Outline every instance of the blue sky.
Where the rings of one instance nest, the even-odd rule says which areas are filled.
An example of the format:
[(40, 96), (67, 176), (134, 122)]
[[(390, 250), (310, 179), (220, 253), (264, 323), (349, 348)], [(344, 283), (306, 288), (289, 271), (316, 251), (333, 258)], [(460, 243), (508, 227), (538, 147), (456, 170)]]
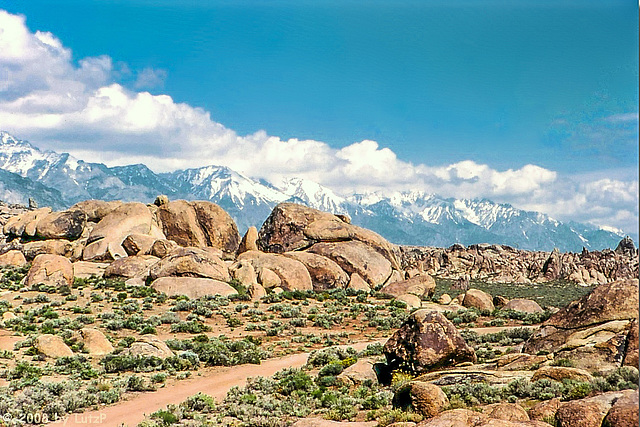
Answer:
[[(281, 141), (313, 140), (324, 144), (296, 145), (312, 162), (324, 152), (340, 159), (369, 152), (380, 161), (397, 161), (415, 167), (418, 174), (432, 173), (440, 179), (478, 181), (532, 164), (544, 171), (528, 169), (534, 184), (517, 186), (515, 191), (500, 189), (506, 174), (483, 187), (448, 189), (452, 196), (480, 195), (561, 216), (584, 181), (614, 180), (610, 206), (623, 200), (633, 217), (609, 222), (628, 227), (637, 219), (637, 199), (619, 192), (637, 191), (638, 145), (638, 6), (636, 1), (367, 1), (179, 1), (56, 1), (0, 1), (0, 6), (10, 13), (23, 15), (29, 32), (50, 32), (70, 54), (68, 67), (75, 68), (89, 101), (90, 91), (116, 83), (126, 91), (129, 102), (146, 91), (155, 96), (169, 95), (173, 105), (187, 105), (198, 118), (184, 118), (170, 130), (128, 131), (109, 135), (105, 127), (31, 126), (26, 118), (4, 125), (48, 148), (60, 148), (110, 164), (156, 156), (158, 169), (184, 165), (177, 152), (203, 147), (206, 132), (216, 134), (216, 141), (247, 136), (233, 146), (254, 143), (261, 151), (271, 136)], [(547, 200), (535, 191), (566, 179), (574, 180), (574, 187), (549, 190), (562, 193), (565, 200)], [(327, 185), (345, 181), (317, 168), (311, 177)], [(390, 184), (380, 180), (385, 171), (369, 179), (380, 187), (410, 185), (413, 176)], [(86, 140), (111, 141), (111, 153), (102, 152)], [(221, 149), (213, 150), (204, 163), (225, 162)], [(86, 58), (92, 58), (92, 78), (84, 74)], [(67, 72), (60, 87), (74, 87)], [(441, 188), (425, 179), (421, 189)], [(580, 219), (603, 223), (605, 217), (594, 216)], [(194, 120), (208, 130), (193, 133)], [(350, 148), (364, 140), (376, 140), (376, 147), (365, 144)], [(270, 178), (277, 166), (269, 170), (255, 172)], [(207, 111), (213, 125), (200, 123)], [(454, 166), (466, 161), (474, 162), (471, 168)], [(309, 171), (295, 168), (288, 172), (303, 174)], [(96, 58), (108, 58), (109, 64), (100, 63)], [(131, 145), (148, 150), (139, 153)]]

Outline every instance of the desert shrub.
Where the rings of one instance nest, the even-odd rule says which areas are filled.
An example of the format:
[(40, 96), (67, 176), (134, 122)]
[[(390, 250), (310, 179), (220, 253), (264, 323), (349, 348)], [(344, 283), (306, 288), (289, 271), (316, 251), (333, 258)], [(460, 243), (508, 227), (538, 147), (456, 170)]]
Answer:
[(198, 334), (211, 331), (211, 327), (199, 321), (193, 320), (191, 321), (182, 321), (171, 325), (171, 332), (174, 333), (184, 332), (185, 333)]
[(334, 347), (329, 347), (312, 351), (307, 359), (306, 366), (311, 367), (319, 367), (324, 366), (333, 362), (339, 362), (348, 358), (352, 358), (357, 356), (356, 351), (351, 347), (344, 347), (332, 346)]
[(54, 368), (55, 372), (60, 374), (77, 376), (85, 380), (98, 377), (99, 373), (94, 370), (90, 362), (83, 355), (76, 355), (74, 356), (57, 358)]
[(380, 343), (375, 343), (371, 344), (368, 344), (366, 348), (360, 352), (359, 352), (357, 356), (360, 357), (365, 357), (378, 356), (383, 354), (383, 345)]

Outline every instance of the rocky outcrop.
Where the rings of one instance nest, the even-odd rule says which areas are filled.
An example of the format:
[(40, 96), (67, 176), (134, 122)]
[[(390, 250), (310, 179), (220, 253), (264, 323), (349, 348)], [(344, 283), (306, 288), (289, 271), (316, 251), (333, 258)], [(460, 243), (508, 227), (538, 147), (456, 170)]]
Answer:
[(606, 370), (621, 366), (627, 351), (632, 323), (638, 316), (638, 279), (631, 279), (601, 285), (579, 300), (571, 303), (548, 319), (524, 346), (523, 351), (534, 355), (540, 351), (554, 352), (559, 357), (573, 359), (577, 367), (589, 370)]
[(204, 247), (211, 246), (222, 250), (227, 253), (236, 253), (240, 240), (236, 224), (227, 212), (214, 203), (203, 201), (188, 202), (183, 200), (179, 200), (163, 204), (156, 211), (167, 239), (173, 240), (181, 246)]
[(57, 255), (42, 254), (44, 255), (39, 255), (35, 258), (29, 271), (25, 279), (25, 284), (29, 287), (40, 285), (51, 286), (58, 288), (65, 286), (71, 286), (73, 283), (73, 267), (71, 263), (67, 258)]
[(372, 248), (388, 260), (394, 268), (399, 270), (400, 266), (395, 254), (395, 249), (392, 245), (378, 234), (366, 229), (352, 225), (335, 215), (293, 203), (282, 203), (277, 205), (262, 226), (258, 234), (258, 246), (262, 251), (280, 253), (305, 249), (319, 242), (359, 241)]
[(616, 400), (605, 418), (603, 425), (607, 425), (611, 427), (637, 427), (639, 424), (639, 396), (638, 389), (634, 391), (625, 392), (623, 396)]
[(412, 313), (408, 319), (389, 339), (384, 346), (384, 352), (390, 369), (404, 368), (416, 373), (424, 373), (437, 368), (455, 365), (464, 362), (471, 362), (475, 363), (477, 359), (474, 351), (464, 340), (453, 324), (439, 312), (423, 309)]
[(149, 275), (150, 267), (158, 262), (159, 258), (149, 255), (137, 255), (135, 256), (130, 256), (116, 260), (109, 265), (104, 272), (104, 277), (109, 278), (122, 278), (127, 279), (136, 277), (140, 277), (144, 281)]
[(244, 252), (252, 250), (259, 250), (257, 244), (258, 232), (255, 226), (248, 227), (248, 229), (242, 239), (238, 248), (238, 254), (244, 253)]
[(138, 341), (132, 343), (130, 347), (123, 350), (121, 354), (123, 355), (140, 356), (154, 356), (163, 359), (174, 355), (173, 351), (162, 341), (153, 335), (143, 335)]
[(83, 344), (83, 349), (92, 355), (102, 356), (110, 353), (114, 351), (114, 347), (101, 331), (97, 329), (85, 327), (79, 331), (80, 340)]
[(548, 423), (540, 421), (511, 421), (492, 418), (488, 415), (467, 409), (453, 409), (440, 413), (435, 417), (419, 423), (416, 427), (549, 427)]
[(146, 234), (160, 239), (165, 237), (158, 225), (151, 211), (143, 203), (126, 203), (119, 206), (108, 213), (95, 225), (87, 240), (87, 244), (83, 251), (83, 260), (113, 260), (128, 256), (122, 244), (126, 237), (133, 233)]
[(121, 206), (124, 202), (118, 201), (87, 200), (78, 203), (71, 207), (70, 210), (78, 210), (84, 212), (88, 221), (96, 223), (100, 221), (117, 208)]
[(614, 251), (608, 249), (590, 252), (585, 250), (579, 253), (541, 252), (520, 250), (502, 245), (479, 244), (466, 247), (458, 244), (446, 249), (403, 246), (399, 247), (398, 253), (402, 268), (406, 270), (416, 269), (441, 277), (457, 279), (468, 276), (472, 280), (479, 280), (493, 282), (544, 282), (555, 279), (568, 280), (583, 284), (594, 285), (606, 283), (618, 280), (638, 277), (638, 251), (629, 239), (624, 239), (620, 250)]
[(69, 210), (67, 211), (50, 213), (38, 221), (36, 227), (36, 237), (43, 239), (58, 239), (75, 240), (81, 236), (87, 223), (87, 217), (85, 213), (80, 210)]

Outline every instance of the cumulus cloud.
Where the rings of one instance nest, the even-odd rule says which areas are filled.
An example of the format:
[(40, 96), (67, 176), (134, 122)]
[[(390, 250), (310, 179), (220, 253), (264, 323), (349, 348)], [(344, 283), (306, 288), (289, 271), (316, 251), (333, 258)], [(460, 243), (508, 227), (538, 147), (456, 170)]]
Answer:
[[(356, 142), (338, 150), (321, 141), (279, 138), (262, 131), (249, 135), (240, 135), (212, 119), (207, 111), (184, 103), (177, 103), (169, 95), (154, 95), (143, 90), (162, 87), (167, 76), (166, 71), (149, 68), (136, 72), (123, 63), (114, 64), (109, 56), (84, 58), (74, 64), (70, 50), (52, 33), (30, 31), (26, 26), (24, 17), (0, 11), (0, 128), (32, 142), (41, 148), (69, 152), (85, 160), (117, 165), (142, 162), (158, 172), (216, 164), (225, 165), (248, 175), (278, 182), (281, 178), (295, 176), (311, 179), (343, 193), (373, 191), (419, 190), (451, 197), (487, 197), (499, 202), (508, 202), (522, 208), (542, 211), (560, 219), (575, 219), (637, 231), (638, 178), (624, 180), (602, 177), (576, 180), (535, 165), (500, 171), (488, 165), (466, 160), (443, 166), (416, 164), (401, 159), (390, 149), (370, 140)], [(603, 123), (612, 123), (608, 128), (637, 123), (637, 114), (608, 117)], [(121, 82), (136, 77), (129, 89)]]

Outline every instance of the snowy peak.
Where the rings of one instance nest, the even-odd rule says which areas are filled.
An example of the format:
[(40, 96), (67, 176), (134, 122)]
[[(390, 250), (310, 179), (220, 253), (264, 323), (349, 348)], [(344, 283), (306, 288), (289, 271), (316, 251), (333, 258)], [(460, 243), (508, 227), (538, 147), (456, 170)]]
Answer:
[(347, 214), (347, 200), (337, 195), (331, 190), (313, 181), (300, 178), (290, 178), (282, 181), (279, 190), (293, 200), (301, 202), (306, 205), (320, 210), (341, 214)]
[(200, 198), (211, 200), (227, 199), (232, 202), (242, 206), (250, 199), (253, 203), (270, 204), (276, 204), (285, 200), (289, 197), (275, 189), (251, 179), (226, 167), (213, 165), (200, 168), (183, 170), (164, 175), (174, 182), (181, 190)]

